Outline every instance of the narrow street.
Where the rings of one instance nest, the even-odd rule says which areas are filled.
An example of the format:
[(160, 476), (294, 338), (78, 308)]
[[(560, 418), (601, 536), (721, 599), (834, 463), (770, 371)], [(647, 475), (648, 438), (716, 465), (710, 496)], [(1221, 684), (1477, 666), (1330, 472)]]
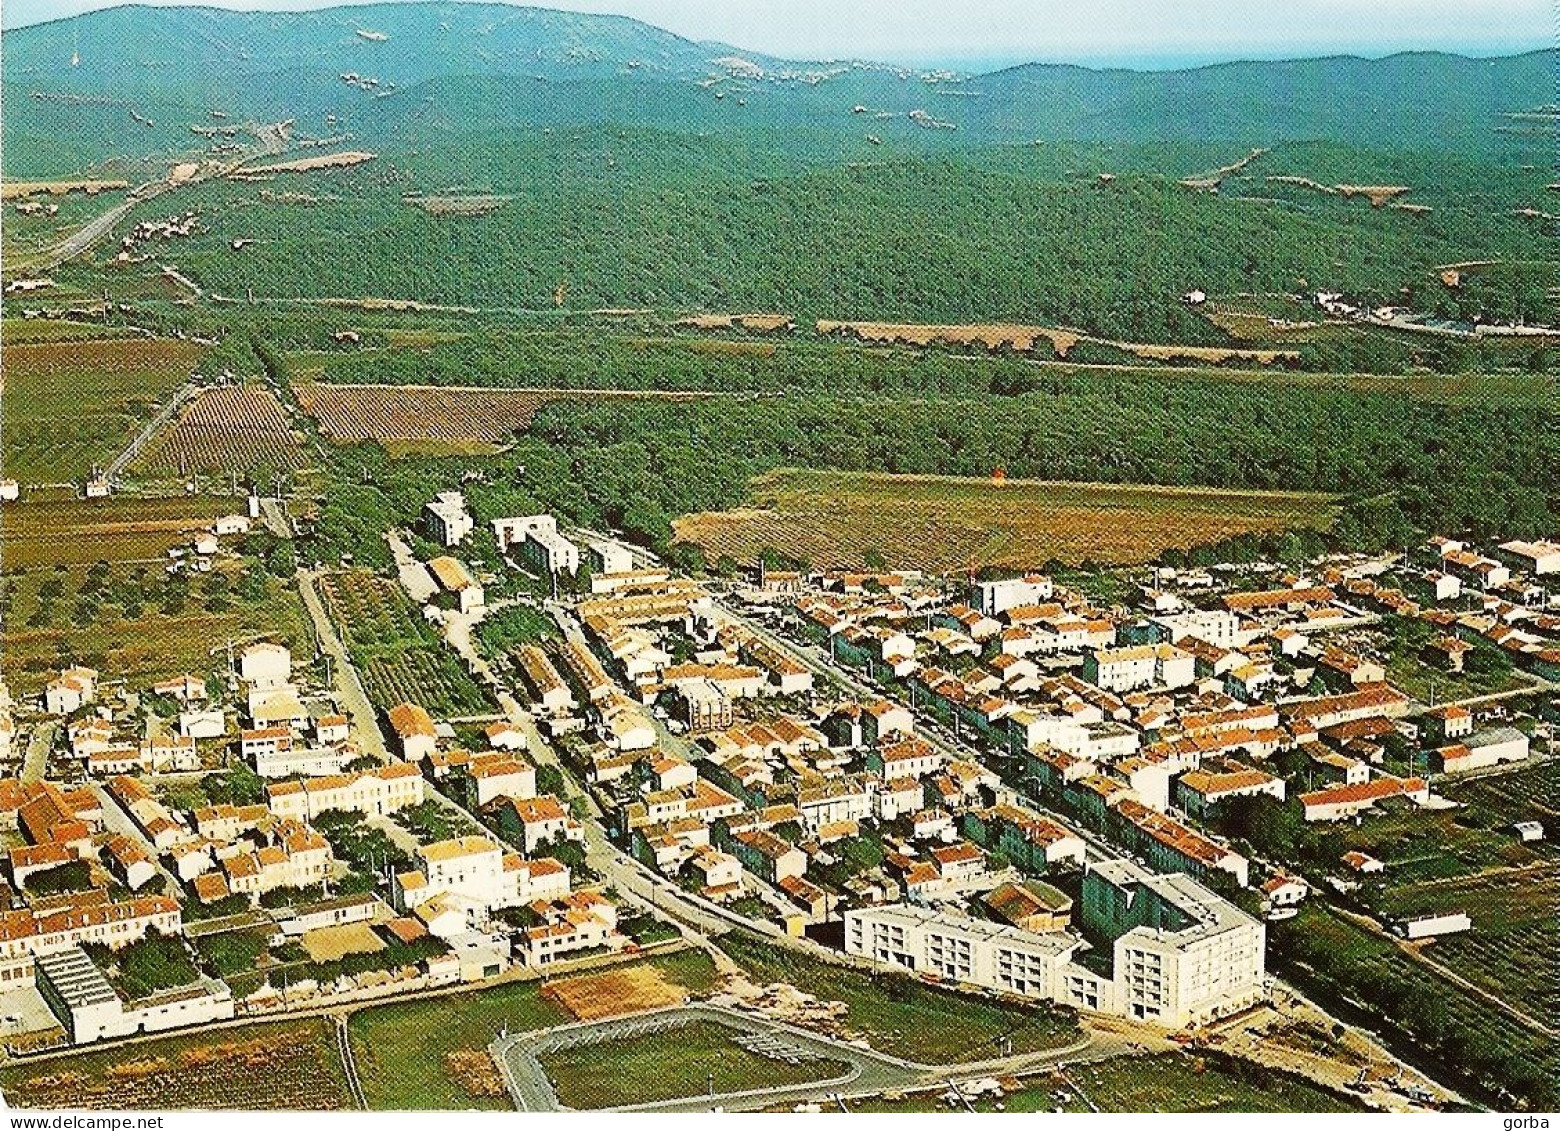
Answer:
[(48, 757), (62, 724), (56, 720), (44, 720), (35, 725), (31, 733), (20, 774), (20, 780), (23, 784), (40, 782), (46, 777)]

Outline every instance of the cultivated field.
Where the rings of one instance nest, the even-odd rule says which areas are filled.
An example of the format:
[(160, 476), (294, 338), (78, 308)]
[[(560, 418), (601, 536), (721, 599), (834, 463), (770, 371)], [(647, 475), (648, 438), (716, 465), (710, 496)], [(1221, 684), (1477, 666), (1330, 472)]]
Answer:
[(984, 567), (1035, 568), (1050, 560), (1115, 564), (1148, 561), (1169, 547), (1186, 547), (1238, 534), (1304, 527), (1327, 528), (1335, 512), (1327, 496), (1026, 481), (782, 470), (760, 477), (750, 485), (751, 508), (688, 515), (673, 523), (677, 539), (699, 544), (711, 562), (724, 555), (749, 565), (766, 546), (817, 566), (862, 567), (869, 552), (882, 553), (890, 566), (940, 572)]
[(209, 529), (215, 516), (235, 510), (236, 501), (205, 496), (153, 498), (115, 497), (87, 500), (60, 493), (38, 494), (0, 508), (0, 564), (7, 574), (40, 567), (98, 562), (161, 561), (169, 548), (189, 543), (194, 533)]
[(912, 324), (819, 320), (815, 328), (820, 335), (839, 335), (870, 343), (924, 347), (935, 345), (970, 347), (977, 346), (993, 351), (1005, 348), (1024, 353), (1034, 351), (1037, 341), (1047, 340), (1056, 356), (1064, 359), (1079, 342), (1092, 342), (1124, 351), (1149, 361), (1195, 361), (1218, 365), (1230, 361), (1255, 362), (1264, 365), (1283, 360), (1299, 360), (1295, 351), (1126, 342), (1089, 336), (1072, 331), (1040, 326), (999, 323), (959, 325)]
[(1431, 1074), (1460, 1090), (1471, 1083), (1488, 1096), (1503, 1088), (1525, 1097), (1528, 1105), (1552, 1111), (1560, 1065), (1560, 1046), (1486, 1000), (1462, 988), (1406, 953), (1397, 943), (1360, 927), (1312, 900), (1297, 918), (1270, 925), (1269, 964), (1324, 1006), (1341, 998), (1364, 1013), (1366, 1023), (1392, 1047), (1410, 1046)]
[(157, 565), (117, 564), (106, 569), (77, 565), (55, 569), (34, 569), (0, 578), (0, 607), (4, 613), (0, 634), (0, 666), (12, 690), (25, 695), (38, 691), (65, 662), (80, 662), (138, 685), (186, 673), (205, 674), (225, 669), (224, 643), (276, 633), (299, 654), (305, 654), (310, 639), (306, 616), (294, 587), (276, 579), (266, 580), (263, 596), (254, 597), (240, 585), (236, 571), (216, 572), (192, 580), (183, 575), (169, 576)]
[(203, 348), (191, 343), (158, 339), (122, 338), (6, 344), (3, 391), (0, 395), (0, 424), (4, 430), (3, 473), (26, 484), (72, 482), (82, 479), (94, 464), (105, 464), (124, 447), (162, 399), (193, 373)]
[(455, 656), (435, 636), (397, 584), (363, 569), (327, 575), (319, 584), (330, 617), (344, 636), (371, 700), (382, 711), (407, 700), (418, 703), (436, 715), (454, 716), (486, 712), (492, 705)]
[(181, 411), (178, 421), (155, 437), (135, 466), (141, 472), (184, 476), (200, 472), (235, 472), (243, 474), (293, 470), (305, 463), (302, 447), (277, 399), (269, 389), (255, 386), (225, 386), (204, 390)]
[(1423, 955), (1507, 1001), (1516, 1008), (1539, 1018), (1560, 1017), (1560, 865), (1547, 864), (1498, 874), (1422, 884), (1394, 892), (1388, 902), (1391, 912), (1402, 915), (1466, 912), (1474, 925), (1470, 931), (1444, 937), (1422, 946)]
[(528, 426), (540, 406), (554, 400), (592, 400), (609, 397), (689, 400), (702, 394), (596, 390), (528, 389), (496, 389), (414, 386), (309, 384), (296, 388), (300, 406), (318, 419), (322, 433), (338, 442), (501, 444)]
[(0, 1084), (9, 1105), (22, 1108), (112, 1110), (162, 1109), (299, 1110), (339, 1110), (351, 1107), (329, 1020), (313, 1019), (255, 1025), (198, 1035), (164, 1039), (29, 1064), (14, 1064), (0, 1070)]

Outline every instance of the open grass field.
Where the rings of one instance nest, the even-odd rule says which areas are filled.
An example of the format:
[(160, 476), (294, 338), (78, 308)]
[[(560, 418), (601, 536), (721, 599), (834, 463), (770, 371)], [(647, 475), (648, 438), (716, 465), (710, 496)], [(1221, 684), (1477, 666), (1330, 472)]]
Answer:
[(92, 322), (82, 322), (51, 318), (28, 319), (6, 318), (0, 321), (0, 338), (7, 347), (26, 344), (44, 344), (68, 341), (81, 341), (140, 338), (123, 327)]
[(274, 393), (264, 387), (235, 385), (206, 389), (181, 410), (178, 420), (153, 439), (134, 467), (142, 473), (186, 476), (198, 472), (234, 472), (245, 474), (295, 470), (305, 462), (302, 447)]
[(847, 1070), (840, 1061), (802, 1060), (795, 1064), (757, 1054), (735, 1043), (733, 1030), (713, 1022), (697, 1021), (658, 1033), (558, 1050), (542, 1056), (541, 1062), (563, 1106), (580, 1110), (636, 1105), (700, 1095), (746, 1091), (761, 1087), (780, 1087), (838, 1078)]
[(6, 438), (3, 462), (4, 474), (25, 484), (65, 483), (80, 480), (96, 464), (106, 464), (128, 442), (161, 401), (194, 372), (203, 347), (188, 342), (140, 338), (62, 340), (13, 345), (7, 341), (3, 393), (0, 397), (0, 422)]
[(869, 552), (882, 553), (890, 567), (945, 572), (984, 567), (1037, 568), (1050, 560), (1126, 564), (1150, 560), (1169, 547), (1186, 547), (1242, 533), (1331, 526), (1336, 511), (1328, 496), (1009, 480), (782, 470), (759, 477), (750, 484), (751, 508), (686, 515), (673, 523), (677, 539), (698, 544), (712, 562), (723, 555), (751, 565), (766, 546), (819, 567), (862, 567)]
[(87, 500), (62, 491), (25, 494), (21, 501), (0, 507), (1, 568), (8, 573), (41, 568), (99, 562), (164, 562), (167, 549), (188, 544), (195, 533), (209, 529), (214, 518), (242, 506), (236, 500), (205, 496), (138, 498), (124, 496)]
[(289, 643), (296, 655), (311, 655), (309, 624), (294, 587), (268, 578), (263, 599), (251, 600), (235, 590), (230, 580), (220, 594), (213, 573), (192, 582), (167, 576), (158, 566), (115, 565), (97, 580), (89, 567), (77, 565), (50, 570), (36, 570), (0, 578), (0, 606), (4, 611), (0, 648), (5, 677), (15, 692), (29, 694), (40, 690), (55, 671), (68, 662), (79, 662), (137, 685), (186, 673), (205, 674), (225, 668), (224, 642), (274, 634)]
[[(473, 1078), (467, 1067), (486, 1056), (486, 1048), (504, 1027), (511, 1032), (556, 1026), (573, 1020), (562, 1006), (544, 996), (537, 982), (516, 982), (467, 993), (375, 1006), (353, 1014), (349, 1027), (353, 1053), (371, 1110), (511, 1110), (507, 1094), (494, 1095)], [(682, 951), (647, 961), (673, 982), (694, 991), (706, 989), (713, 980), (713, 965), (702, 951)]]
[(11, 1064), (0, 1070), (0, 1084), (10, 1107), (53, 1108), (126, 1111), (135, 1109), (338, 1110), (352, 1106), (328, 1019), (310, 1019), (260, 1024), (134, 1044), (35, 1063)]
[(653, 398), (679, 400), (694, 399), (702, 394), (597, 390), (469, 388), (395, 385), (301, 384), (296, 389), (301, 408), (317, 418), (322, 433), (331, 440), (344, 443), (372, 441), (388, 444), (444, 445), (467, 446), (473, 444), (500, 445), (527, 427), (541, 405), (555, 400), (595, 400), (603, 398)]
[(864, 1033), (874, 1049), (929, 1065), (960, 1063), (996, 1056), (1001, 1038), (1010, 1038), (1014, 1054), (1066, 1047), (1082, 1035), (1073, 1016), (1065, 1011), (953, 993), (898, 974), (872, 975), (795, 955), (733, 933), (722, 938), (720, 946), (759, 985), (785, 981), (821, 999), (843, 1001), (849, 1009), (844, 1026)]

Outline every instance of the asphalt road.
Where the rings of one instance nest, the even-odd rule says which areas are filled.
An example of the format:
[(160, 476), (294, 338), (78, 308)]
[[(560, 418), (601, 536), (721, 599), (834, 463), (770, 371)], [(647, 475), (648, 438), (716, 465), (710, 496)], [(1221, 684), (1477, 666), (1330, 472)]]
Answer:
[[(697, 1094), (684, 1098), (611, 1109), (622, 1111), (692, 1112), (754, 1110), (778, 1105), (877, 1094), (887, 1091), (932, 1086), (995, 1075), (1018, 1074), (1121, 1055), (1132, 1049), (1129, 1040), (1109, 1034), (1093, 1034), (1068, 1047), (986, 1061), (945, 1067), (920, 1064), (838, 1041), (780, 1021), (717, 1006), (697, 1004), (597, 1022), (590, 1022), (501, 1037), (490, 1046), (518, 1111), (540, 1112), (563, 1110), (540, 1062), (547, 1053), (565, 1048), (629, 1038), (672, 1029), (696, 1021), (711, 1021), (815, 1059), (840, 1062), (847, 1067), (845, 1073), (818, 1081), (713, 1095)], [(697, 1091), (700, 1082), (694, 1079), (689, 1085)]]
[(129, 199), (92, 220), (45, 254), (40, 261), (40, 266), (51, 268), (67, 261), (82, 253), (104, 236), (133, 208), (138, 201)]

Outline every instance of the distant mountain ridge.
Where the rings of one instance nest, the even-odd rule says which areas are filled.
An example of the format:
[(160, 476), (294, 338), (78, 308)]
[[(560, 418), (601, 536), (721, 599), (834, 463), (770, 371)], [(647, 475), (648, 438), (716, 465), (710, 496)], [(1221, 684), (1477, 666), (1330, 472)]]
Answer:
[(1248, 146), (1325, 139), (1395, 149), (1429, 147), (1481, 151), (1503, 146), (1502, 116), (1553, 101), (1554, 50), (1495, 59), (1429, 54), (1227, 63), (1175, 71), (1135, 71), (1033, 63), (980, 75), (954, 76), (862, 61), (787, 61), (719, 43), (695, 42), (628, 17), (432, 0), (294, 12), (239, 12), (208, 8), (125, 6), (17, 29), (3, 33), (6, 171), (25, 176), (109, 159), (189, 152), (197, 132), (213, 123), (296, 119), (300, 132), (320, 138), (346, 132), (372, 146), (381, 134), (405, 141), (421, 127), (447, 134), (513, 125), (562, 126), (584, 121), (695, 131), (801, 130), (855, 141), (883, 137), (918, 151), (1051, 140), (1124, 143), (1196, 141)]

